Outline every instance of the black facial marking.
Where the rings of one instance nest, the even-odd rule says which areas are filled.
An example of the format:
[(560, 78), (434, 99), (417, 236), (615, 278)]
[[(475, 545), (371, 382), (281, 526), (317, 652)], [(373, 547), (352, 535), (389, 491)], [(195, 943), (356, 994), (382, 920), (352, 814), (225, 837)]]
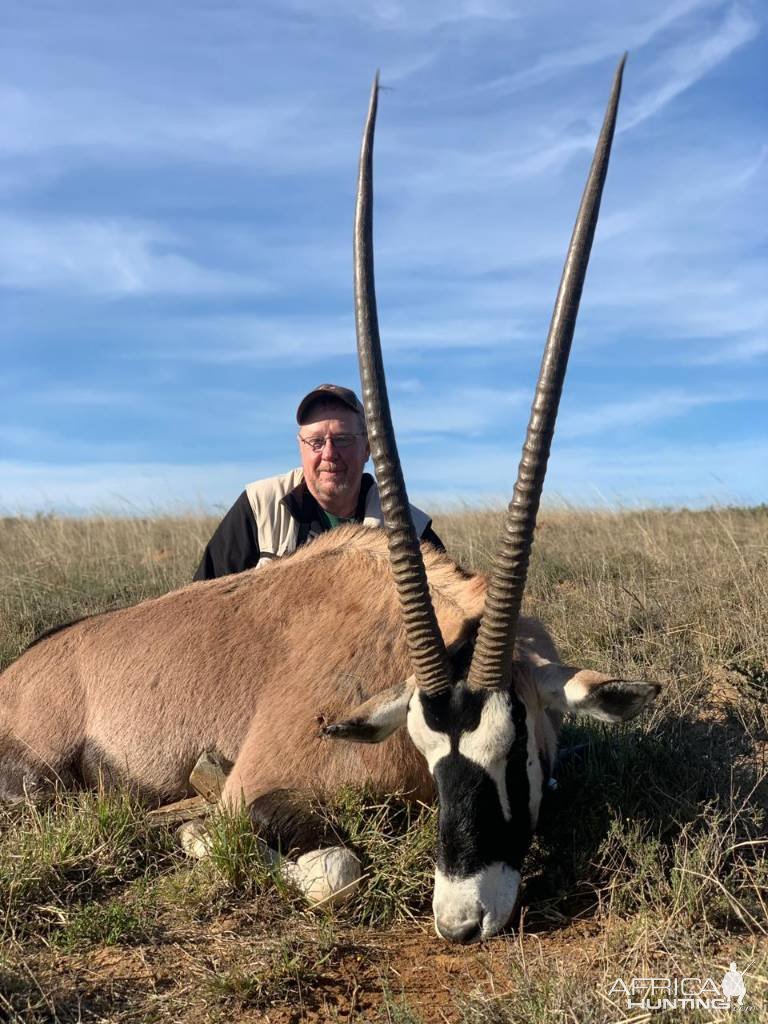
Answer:
[(507, 792), (510, 809), (510, 823), (513, 827), (512, 848), (518, 866), (521, 862), (531, 843), (532, 831), (530, 816), (530, 787), (527, 763), (528, 759), (528, 735), (525, 704), (511, 691), (510, 696), (512, 717), (515, 728), (515, 738), (506, 764), (506, 776)]
[(450, 741), (450, 753), (438, 760), (433, 771), (439, 799), (439, 830), (437, 862), (442, 873), (465, 878), (495, 862), (502, 862), (519, 871), (530, 844), (532, 832), (530, 819), (526, 711), (524, 704), (512, 691), (502, 691), (515, 727), (515, 738), (507, 755), (505, 776), (510, 812), (509, 820), (505, 819), (496, 783), (482, 767), (460, 753), (459, 744), (462, 735), (475, 731), (480, 725), (483, 707), (495, 692), (497, 696), (501, 691), (471, 690), (461, 683), (434, 695), (420, 695), (425, 722), (429, 728), (447, 735)]
[(459, 740), (462, 734), (476, 730), (481, 720), (482, 711), (490, 691), (470, 690), (461, 683), (432, 695), (421, 694), (421, 701), (425, 722), (431, 730), (443, 733), (450, 738), (451, 750), (457, 752)]
[(453, 679), (462, 680), (467, 678), (474, 653), (475, 637), (473, 636), (464, 643), (451, 656), (450, 660), (452, 669)]
[(472, 761), (457, 753), (452, 753), (439, 761), (435, 768), (434, 776), (439, 798), (439, 827), (437, 863), (443, 874), (462, 877), (470, 876), (493, 862), (502, 861), (518, 869), (522, 858), (514, 858), (513, 824), (504, 819), (495, 784), (485, 771)]

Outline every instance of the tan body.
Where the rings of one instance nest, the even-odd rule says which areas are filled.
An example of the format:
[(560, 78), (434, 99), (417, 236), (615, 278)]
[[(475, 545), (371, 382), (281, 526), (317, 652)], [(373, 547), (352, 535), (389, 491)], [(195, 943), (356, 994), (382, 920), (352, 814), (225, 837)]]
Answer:
[[(411, 675), (397, 596), (392, 583), (384, 531), (350, 527), (331, 532), (286, 559), (249, 572), (195, 584), (126, 609), (83, 620), (36, 643), (0, 676), (0, 794), (15, 799), (55, 780), (93, 785), (101, 778), (127, 784), (151, 800), (168, 800), (187, 794), (189, 773), (202, 750), (215, 750), (235, 764), (225, 794), (251, 800), (276, 788), (308, 788), (321, 795), (347, 784), (371, 786), (377, 792), (411, 791), (418, 798), (429, 797), (433, 786), (423, 760), (402, 730), (380, 745), (337, 744), (320, 737), (321, 724), (343, 717), (355, 705)], [(425, 546), (426, 564), (440, 624), (448, 647), (473, 632), (483, 607), (485, 579), (462, 572), (449, 558)], [(525, 623), (540, 656), (555, 659), (553, 643), (537, 623)]]

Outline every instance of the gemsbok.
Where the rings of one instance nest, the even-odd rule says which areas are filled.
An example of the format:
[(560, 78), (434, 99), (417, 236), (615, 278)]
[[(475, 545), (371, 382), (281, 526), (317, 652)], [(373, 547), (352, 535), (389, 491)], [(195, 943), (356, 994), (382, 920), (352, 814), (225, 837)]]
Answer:
[[(244, 806), (268, 845), (290, 853), (282, 868), (312, 899), (328, 899), (351, 890), (362, 873), (358, 858), (331, 834), (315, 805), (345, 785), (364, 785), (377, 794), (405, 792), (415, 799), (438, 799), (439, 819), (433, 904), (436, 931), (445, 938), (463, 942), (491, 936), (507, 924), (518, 900), (521, 868), (554, 764), (560, 721), (568, 710), (614, 723), (634, 716), (657, 694), (658, 686), (564, 665), (543, 625), (519, 615), (546, 465), (612, 142), (624, 61), (619, 66), (574, 230), (548, 336), (517, 479), (492, 570), (487, 578), (463, 570), (446, 555), (418, 543), (410, 518), (387, 399), (377, 322), (372, 250), (372, 153), (379, 80), (374, 81), (360, 156), (354, 237), (354, 279), (359, 361), (371, 445), (387, 531), (352, 526), (335, 529), (285, 559), (240, 574), (194, 584), (135, 606), (89, 617), (42, 636), (0, 676), (0, 799), (35, 799), (57, 786), (125, 785), (154, 803), (189, 796), (189, 773), (202, 751), (215, 751), (232, 765), (220, 799), (225, 808)], [(205, 849), (205, 824), (192, 823), (184, 839), (189, 849)]]

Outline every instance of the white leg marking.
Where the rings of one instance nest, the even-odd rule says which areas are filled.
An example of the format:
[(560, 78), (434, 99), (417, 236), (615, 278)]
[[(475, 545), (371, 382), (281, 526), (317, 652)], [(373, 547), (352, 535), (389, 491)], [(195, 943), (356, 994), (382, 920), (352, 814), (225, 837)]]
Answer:
[(311, 905), (337, 906), (347, 901), (355, 892), (359, 886), (362, 878), (362, 866), (357, 857), (350, 850), (340, 846), (311, 851), (300, 856), (295, 860), (283, 859), (280, 864), (280, 871), (283, 877), (298, 888)]
[[(281, 857), (280, 853), (261, 843), (264, 858), (270, 866), (278, 870), (284, 879), (294, 885), (312, 905), (337, 906), (347, 901), (357, 890), (361, 882), (363, 873), (360, 861), (350, 850), (339, 846), (310, 851), (293, 860)], [(177, 834), (184, 852), (189, 856), (199, 860), (211, 855), (212, 840), (203, 822), (194, 820), (183, 823), (178, 830)]]
[(183, 823), (176, 832), (183, 850), (190, 857), (197, 859), (202, 859), (210, 855), (212, 842), (204, 823), (198, 820), (192, 820)]

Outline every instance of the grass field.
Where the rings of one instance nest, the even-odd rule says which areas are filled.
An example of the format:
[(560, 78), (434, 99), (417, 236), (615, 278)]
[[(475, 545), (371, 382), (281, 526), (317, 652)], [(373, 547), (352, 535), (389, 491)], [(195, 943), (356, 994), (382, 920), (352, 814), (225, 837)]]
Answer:
[[(580, 757), (562, 768), (525, 869), (524, 911), (514, 930), (481, 946), (452, 947), (434, 937), (430, 917), (433, 810), (343, 792), (332, 811), (366, 855), (367, 885), (351, 905), (335, 914), (310, 912), (269, 874), (249, 833), (238, 820), (219, 821), (215, 856), (208, 862), (187, 862), (177, 849), (173, 829), (150, 827), (143, 811), (128, 796), (71, 795), (43, 808), (0, 809), (0, 1020), (40, 1022), (302, 1021), (487, 1024), (566, 1022), (768, 1020), (768, 765), (768, 508), (600, 513), (565, 510), (542, 513), (531, 571), (526, 610), (545, 620), (567, 661), (665, 684), (653, 711), (621, 729), (574, 719), (564, 729), (565, 744), (586, 744)], [(201, 518), (87, 519), (9, 518), (0, 523), (0, 668), (10, 663), (42, 629), (162, 593), (189, 580), (215, 520)], [(748, 988), (743, 1007), (729, 1011), (628, 1009), (615, 981), (637, 978), (721, 980), (734, 960)], [(488, 568), (500, 514), (466, 510), (436, 516), (435, 526), (454, 558), (480, 571)]]

